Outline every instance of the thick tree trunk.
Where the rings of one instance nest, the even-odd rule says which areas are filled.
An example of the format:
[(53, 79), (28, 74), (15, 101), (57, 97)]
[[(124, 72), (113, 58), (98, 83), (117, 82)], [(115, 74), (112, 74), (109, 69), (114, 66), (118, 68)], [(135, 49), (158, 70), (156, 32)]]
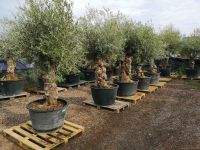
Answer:
[(104, 67), (104, 64), (102, 60), (97, 60), (96, 65), (96, 72), (95, 70), (96, 78), (96, 82), (98, 87), (103, 88), (107, 88), (111, 87), (109, 84), (109, 82), (107, 80), (106, 67)]
[(6, 80), (15, 80), (18, 78), (15, 76), (15, 72), (16, 62), (11, 59), (8, 59), (7, 62), (7, 69)]
[(156, 65), (152, 65), (150, 68), (150, 74), (154, 75), (157, 74), (158, 70)]
[(144, 73), (142, 69), (142, 65), (139, 64), (136, 69), (137, 77), (142, 78), (146, 77), (145, 76)]
[(131, 66), (132, 62), (132, 58), (127, 56), (123, 62), (122, 61), (120, 72), (120, 80), (121, 82), (125, 82), (129, 83), (130, 82), (134, 82), (132, 81)]
[(56, 80), (56, 75), (55, 70), (56, 69), (52, 68), (43, 76), (45, 82), (44, 85), (45, 93), (45, 97), (48, 105), (51, 106), (55, 106), (57, 103), (58, 94)]
[(157, 74), (158, 70), (158, 69), (153, 59), (150, 61), (150, 69), (149, 70), (151, 75), (153, 75)]

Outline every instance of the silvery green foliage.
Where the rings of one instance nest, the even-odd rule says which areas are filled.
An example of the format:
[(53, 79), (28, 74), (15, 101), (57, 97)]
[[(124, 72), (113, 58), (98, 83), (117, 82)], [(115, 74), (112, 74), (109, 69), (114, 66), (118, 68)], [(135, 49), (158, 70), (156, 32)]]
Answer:
[(164, 44), (165, 53), (165, 57), (169, 58), (170, 57), (175, 56), (173, 55), (178, 55), (181, 49), (181, 37), (182, 39), (180, 31), (177, 29), (172, 25), (169, 25), (165, 27), (160, 31), (159, 36), (163, 42)]
[(73, 19), (72, 10), (72, 3), (68, 0), (27, 0), (25, 4), (21, 9), (17, 17), (19, 27), (21, 46), (25, 52), (26, 56), (29, 60), (34, 61), (40, 70), (44, 71), (44, 72), (53, 67), (57, 68), (57, 74), (68, 74), (75, 73), (79, 70), (77, 68), (81, 65), (84, 58), (84, 53), (80, 45), (79, 36), (79, 30)]
[(139, 22), (128, 22), (126, 26), (127, 31), (126, 32), (126, 40), (125, 51), (128, 53), (133, 55), (134, 57), (133, 62), (136, 63), (144, 63), (142, 62), (154, 63), (154, 59), (158, 59), (164, 55), (163, 44), (155, 32), (153, 26), (150, 24), (149, 23), (143, 24)]
[(182, 41), (182, 45), (181, 56), (184, 57), (188, 58), (192, 60), (193, 60), (198, 57), (200, 56), (200, 29), (195, 29), (192, 34), (188, 37), (184, 37)]
[(99, 10), (88, 8), (85, 16), (80, 18), (79, 21), (79, 25), (82, 30), (82, 44), (83, 48), (87, 51), (87, 59), (89, 63), (94, 63), (97, 58), (99, 58), (105, 60), (108, 64), (113, 65), (119, 58), (123, 58), (124, 54), (123, 49), (125, 41), (124, 32), (122, 27), (124, 20), (125, 17), (120, 13), (119, 12), (115, 14), (108, 9), (105, 9)]
[(20, 41), (18, 39), (20, 33), (18, 32), (16, 22), (14, 20), (12, 21), (5, 18), (1, 20), (0, 28), (1, 26), (0, 33), (0, 57), (6, 59), (4, 60), (11, 59), (16, 62), (21, 56), (22, 54), (22, 49), (20, 47)]

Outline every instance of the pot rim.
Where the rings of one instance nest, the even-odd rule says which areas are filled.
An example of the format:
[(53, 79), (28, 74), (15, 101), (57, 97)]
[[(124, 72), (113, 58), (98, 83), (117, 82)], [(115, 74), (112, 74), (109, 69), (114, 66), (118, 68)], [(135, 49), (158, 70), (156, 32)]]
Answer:
[(126, 84), (133, 84), (134, 83), (134, 84), (140, 81), (137, 79), (132, 79), (134, 82), (122, 82), (118, 80), (113, 82), (117, 84), (119, 83)]
[(134, 78), (139, 80), (142, 79), (150, 79), (152, 77), (150, 76), (146, 76), (142, 78), (140, 77), (136, 77)]
[(103, 89), (107, 90), (114, 89), (118, 89), (119, 87), (119, 85), (115, 84), (111, 84), (114, 86), (110, 88), (102, 88), (95, 86), (97, 85), (93, 85), (92, 84), (91, 89)]
[(63, 107), (56, 108), (56, 109), (42, 110), (35, 109), (31, 107), (31, 104), (35, 102), (41, 101), (45, 101), (45, 99), (43, 98), (41, 99), (39, 99), (32, 101), (26, 105), (26, 107), (29, 111), (36, 112), (44, 113), (56, 111), (61, 110), (65, 108), (69, 105), (66, 99), (62, 98), (59, 98), (56, 100), (61, 101), (64, 103)]

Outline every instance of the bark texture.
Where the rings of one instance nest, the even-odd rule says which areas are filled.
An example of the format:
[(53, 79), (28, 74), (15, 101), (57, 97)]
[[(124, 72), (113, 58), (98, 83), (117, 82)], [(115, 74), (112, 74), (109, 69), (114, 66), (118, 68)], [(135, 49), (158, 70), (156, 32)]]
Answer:
[(142, 69), (142, 65), (138, 65), (136, 69), (136, 71), (137, 77), (142, 78), (146, 77), (145, 76), (144, 73)]
[(104, 62), (101, 60), (97, 60), (96, 65), (96, 72), (95, 70), (96, 78), (96, 82), (98, 87), (103, 88), (110, 88), (111, 86), (109, 83), (109, 81), (107, 81), (106, 67), (104, 66)]
[(130, 82), (134, 82), (132, 80), (131, 67), (132, 61), (132, 57), (128, 57), (128, 55), (123, 62), (122, 61), (120, 72), (120, 80), (121, 82), (125, 82), (129, 83)]
[(155, 64), (151, 66), (150, 69), (150, 74), (153, 75), (157, 74), (158, 70), (157, 66)]
[(49, 70), (43, 77), (45, 82), (44, 84), (45, 94), (45, 98), (47, 103), (48, 104), (46, 105), (53, 106), (57, 105), (58, 91), (57, 92), (56, 76), (55, 69), (53, 68)]
[(16, 80), (19, 79), (15, 76), (15, 72), (16, 62), (11, 59), (8, 59), (7, 62), (7, 73), (5, 79), (8, 80)]

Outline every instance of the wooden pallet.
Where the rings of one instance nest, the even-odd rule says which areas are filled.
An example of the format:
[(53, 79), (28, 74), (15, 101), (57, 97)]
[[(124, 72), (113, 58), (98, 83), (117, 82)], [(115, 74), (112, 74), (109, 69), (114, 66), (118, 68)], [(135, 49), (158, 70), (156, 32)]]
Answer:
[(97, 108), (98, 109), (102, 109), (100, 108), (105, 109), (106, 109), (110, 110), (115, 111), (118, 113), (121, 111), (119, 110), (124, 110), (125, 108), (130, 106), (130, 103), (129, 102), (117, 101), (116, 99), (115, 104), (107, 106), (102, 106), (95, 104), (93, 100), (87, 100), (82, 102), (86, 105), (88, 105), (93, 106)]
[(200, 80), (200, 76), (196, 78), (189, 78), (185, 75), (180, 79), (187, 80)]
[(18, 98), (25, 97), (29, 97), (30, 95), (30, 94), (26, 92), (22, 92), (21, 94), (10, 96), (0, 96), (0, 100), (6, 100), (7, 99), (12, 100)]
[(137, 91), (147, 93), (153, 93), (154, 92), (159, 88), (155, 86), (148, 86), (150, 87), (146, 90), (142, 90), (138, 89)]
[(90, 80), (92, 81), (85, 81), (88, 83), (95, 83), (95, 80)]
[(80, 80), (80, 82), (78, 83), (72, 84), (68, 83), (64, 84), (58, 84), (59, 87), (67, 88), (80, 87), (81, 85), (85, 85), (87, 82), (88, 84), (88, 82), (84, 80)]
[(159, 81), (164, 82), (168, 82), (172, 80), (172, 78), (168, 77), (161, 77)]
[(151, 86), (155, 86), (159, 88), (165, 87), (164, 86), (168, 83), (166, 82), (160, 82), (156, 84), (150, 84)]
[(29, 121), (27, 122), (4, 130), (3, 133), (6, 137), (16, 143), (20, 146), (26, 150), (28, 149), (37, 150), (50, 150), (56, 147), (61, 144), (66, 143), (72, 138), (78, 135), (83, 132), (84, 132), (84, 127), (81, 126), (67, 121), (64, 122), (64, 126), (60, 129), (54, 132), (48, 133), (36, 133), (32, 128), (31, 122)]
[(138, 92), (132, 96), (128, 96), (124, 97), (120, 96), (115, 97), (119, 100), (126, 101), (136, 104), (138, 100), (140, 100), (145, 97), (145, 93), (139, 92)]

